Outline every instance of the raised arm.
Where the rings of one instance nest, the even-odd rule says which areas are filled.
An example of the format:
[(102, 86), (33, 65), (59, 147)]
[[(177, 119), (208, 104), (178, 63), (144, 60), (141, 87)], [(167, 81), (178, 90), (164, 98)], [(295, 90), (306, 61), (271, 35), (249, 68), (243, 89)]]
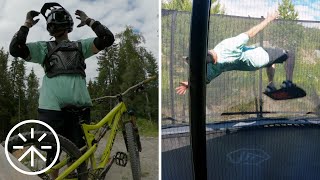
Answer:
[(279, 15), (279, 12), (277, 11), (273, 12), (275, 13), (269, 14), (268, 15), (266, 19), (265, 19), (259, 24), (253, 27), (249, 30), (246, 32), (244, 33), (246, 34), (251, 38), (253, 37), (262, 30), (271, 22), (276, 19)]
[(28, 59), (30, 56), (30, 52), (27, 46), (26, 45), (27, 36), (30, 28), (34, 25), (40, 20), (38, 19), (34, 20), (33, 18), (39, 15), (39, 12), (35, 11), (29, 11), (27, 14), (26, 20), (23, 26), (21, 26), (19, 30), (13, 37), (10, 43), (10, 47), (9, 48), (10, 54), (15, 57), (20, 57), (24, 59)]
[(94, 53), (98, 53), (101, 50), (112, 45), (115, 39), (113, 34), (106, 26), (102, 25), (99, 21), (95, 21), (95, 20), (88, 17), (83, 11), (79, 10), (78, 10), (74, 13), (79, 17), (75, 17), (80, 20), (81, 20), (81, 23), (76, 27), (80, 27), (87, 24), (89, 26), (90, 26), (97, 36), (98, 37), (94, 39), (94, 41), (92, 49)]

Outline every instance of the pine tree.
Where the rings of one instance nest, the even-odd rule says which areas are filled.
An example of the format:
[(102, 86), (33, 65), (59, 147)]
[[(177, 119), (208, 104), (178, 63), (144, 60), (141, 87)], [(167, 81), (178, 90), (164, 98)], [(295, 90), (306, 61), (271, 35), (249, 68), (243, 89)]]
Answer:
[[(98, 61), (99, 69), (98, 67), (99, 74), (95, 82), (89, 82), (88, 86), (91, 97), (96, 96), (94, 97), (109, 95), (114, 95), (124, 91), (131, 86), (143, 80), (152, 75), (158, 74), (158, 72), (156, 60), (151, 53), (141, 46), (145, 41), (143, 35), (135, 31), (134, 31), (132, 27), (127, 27), (124, 31), (116, 35), (117, 40), (118, 43), (101, 52)], [(150, 85), (151, 89), (146, 90), (144, 93), (137, 93), (132, 96), (127, 97), (125, 100), (128, 105), (128, 109), (132, 109), (136, 111), (136, 114), (140, 117), (151, 119), (157, 119), (158, 111), (158, 86), (157, 83)], [(95, 105), (93, 112), (94, 116), (101, 118), (106, 112), (106, 108), (112, 108), (116, 102), (108, 102)]]
[(187, 11), (191, 11), (192, 9), (192, 4), (190, 0), (172, 0), (166, 3), (162, 3), (162, 8), (167, 9), (174, 10)]
[(297, 11), (295, 11), (295, 8), (292, 2), (292, 0), (282, 0), (282, 1), (281, 5), (279, 2), (278, 12), (279, 10), (280, 17), (281, 19), (292, 20), (298, 20), (298, 15), (299, 15)]
[[(145, 112), (150, 120), (158, 114), (158, 81), (153, 81), (148, 84), (148, 87), (153, 87), (149, 89), (151, 90), (145, 92), (145, 97), (146, 105)], [(143, 58), (146, 65), (145, 64), (145, 69), (147, 76), (157, 76), (158, 74), (158, 68), (156, 60), (150, 52), (146, 51), (146, 49), (142, 48), (140, 54), (144, 55), (141, 57)]]
[[(111, 110), (111, 109), (106, 108), (105, 104), (103, 103), (104, 104), (94, 102), (94, 105), (92, 109), (91, 110), (91, 118), (93, 122), (98, 121), (96, 120), (100, 120), (107, 114), (105, 113)], [(87, 87), (90, 94), (91, 98), (95, 98), (103, 96), (102, 94), (101, 96), (101, 86), (98, 86), (97, 81), (92, 81), (90, 78), (90, 80)]]
[(270, 26), (271, 31), (270, 32), (269, 31), (270, 35), (269, 41), (274, 45), (278, 47), (279, 47), (293, 51), (295, 51), (298, 46), (303, 38), (303, 34), (304, 28), (301, 24), (298, 24), (296, 20), (298, 19), (298, 12), (296, 12), (293, 4), (291, 0), (282, 0), (282, 1), (279, 5), (278, 10), (280, 15), (280, 19), (283, 19), (283, 21), (280, 21)]
[[(123, 90), (145, 79), (149, 76), (158, 74), (156, 66), (155, 68), (156, 61), (152, 54), (145, 49), (145, 48), (141, 46), (145, 41), (144, 37), (139, 33), (133, 31), (132, 27), (127, 27), (122, 33), (118, 34), (120, 40), (119, 45), (120, 46), (119, 53), (119, 68), (121, 76), (122, 83), (121, 84), (121, 89)], [(137, 94), (134, 95), (134, 99), (129, 99), (128, 104), (129, 108), (135, 110), (137, 114), (146, 118), (150, 118), (150, 112), (154, 112), (151, 110), (157, 111), (157, 107), (151, 105), (150, 103), (157, 104), (157, 97), (159, 96), (149, 93), (153, 90), (150, 89), (157, 89), (158, 91), (158, 86), (154, 87), (150, 86), (153, 88), (146, 90), (147, 91), (143, 93)], [(151, 99), (156, 98), (156, 101)], [(147, 100), (146, 94), (149, 98)], [(154, 95), (153, 97), (148, 95)], [(155, 116), (155, 113), (151, 114)]]
[(90, 79), (88, 83), (87, 88), (91, 96), (96, 97), (95, 94), (96, 96), (95, 88), (94, 90), (93, 84), (94, 82)]
[(6, 135), (11, 128), (10, 129), (11, 124), (10, 123), (11, 119), (14, 114), (14, 104), (12, 103), (13, 99), (13, 95), (10, 82), (8, 70), (8, 53), (5, 52), (3, 48), (1, 48), (0, 51), (0, 82), (1, 80), (0, 87), (0, 120), (0, 141), (3, 141), (6, 136)]
[(136, 32), (134, 32), (132, 27), (127, 27), (124, 31), (117, 35), (120, 41), (119, 44), (119, 70), (118, 68), (119, 81), (121, 90), (124, 90), (133, 84), (145, 79), (144, 68), (144, 64), (139, 53), (139, 45), (145, 42), (144, 37), (140, 34)]
[(39, 85), (38, 78), (36, 77), (33, 68), (27, 78), (27, 83), (26, 98), (28, 103), (27, 110), (27, 119), (33, 119), (37, 118), (38, 101), (39, 95), (39, 89), (38, 91)]
[(117, 71), (118, 73), (119, 55), (119, 49), (118, 44), (115, 44), (105, 50), (102, 51), (98, 57), (98, 61), (99, 69), (98, 67), (99, 74), (97, 80), (99, 86), (101, 86), (100, 89), (102, 91), (98, 94), (102, 96), (108, 94), (113, 94), (119, 92), (119, 88), (115, 87), (114, 84), (117, 84), (118, 80), (117, 78), (118, 76)]
[(17, 58), (14, 58), (11, 63), (10, 72), (10, 76), (11, 88), (13, 91), (13, 102), (15, 105), (15, 115), (13, 119), (12, 120), (12, 124), (15, 124), (25, 119), (26, 117), (26, 109), (27, 105), (25, 91), (26, 93), (25, 79), (26, 81), (25, 74), (25, 70), (24, 61)]

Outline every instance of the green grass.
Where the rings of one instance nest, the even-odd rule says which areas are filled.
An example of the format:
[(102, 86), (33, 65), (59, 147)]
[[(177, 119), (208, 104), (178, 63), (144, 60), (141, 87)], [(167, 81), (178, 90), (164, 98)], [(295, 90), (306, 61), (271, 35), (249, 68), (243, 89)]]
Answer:
[(137, 121), (137, 122), (139, 129), (139, 133), (141, 136), (154, 137), (158, 137), (158, 124), (152, 121), (150, 121), (146, 119), (142, 119), (138, 118)]

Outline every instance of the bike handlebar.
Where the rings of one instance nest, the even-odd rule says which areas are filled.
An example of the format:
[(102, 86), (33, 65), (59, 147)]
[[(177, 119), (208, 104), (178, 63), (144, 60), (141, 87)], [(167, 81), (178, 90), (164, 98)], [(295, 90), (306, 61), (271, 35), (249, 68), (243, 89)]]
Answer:
[(150, 82), (151, 81), (156, 79), (156, 76), (152, 76), (152, 77), (145, 79), (145, 80), (138, 83), (130, 87), (125, 91), (122, 93), (112, 96), (105, 96), (93, 99), (92, 100), (92, 101), (96, 101), (108, 98), (116, 98), (121, 97), (127, 94), (128, 92), (137, 87)]

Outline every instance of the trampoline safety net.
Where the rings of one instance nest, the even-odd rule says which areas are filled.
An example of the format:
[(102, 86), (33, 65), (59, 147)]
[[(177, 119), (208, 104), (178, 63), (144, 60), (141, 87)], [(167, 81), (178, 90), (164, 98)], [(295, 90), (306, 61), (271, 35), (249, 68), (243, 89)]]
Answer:
[[(306, 91), (306, 97), (282, 101), (274, 101), (263, 94), (268, 82), (267, 74), (265, 69), (247, 72), (241, 71), (233, 71), (225, 72), (213, 80), (207, 86), (206, 112), (207, 126), (207, 149), (208, 179), (318, 179), (320, 170), (320, 148), (317, 138), (320, 134), (318, 112), (320, 102), (319, 98), (320, 90), (320, 21), (306, 21), (276, 20), (269, 25), (255, 37), (249, 40), (248, 45), (267, 47), (275, 47), (295, 51), (295, 64), (293, 82)], [(188, 173), (192, 173), (189, 128), (188, 124), (189, 118), (188, 95), (183, 96), (176, 94), (175, 89), (181, 81), (188, 81), (189, 66), (183, 57), (188, 56), (189, 46), (191, 13), (169, 10), (162, 10), (162, 55), (161, 59), (162, 73), (162, 103), (161, 107), (162, 127), (162, 179), (191, 179)], [(246, 31), (263, 20), (263, 18), (256, 18), (225, 15), (211, 15), (209, 25), (208, 48), (211, 49), (224, 39), (236, 36)], [(275, 83), (278, 88), (286, 76), (283, 64), (276, 64)]]
[[(262, 94), (266, 87), (268, 82), (265, 69), (262, 69), (260, 82), (260, 70), (247, 72), (241, 71), (231, 71), (223, 73), (207, 85), (207, 103), (206, 107), (207, 115), (207, 121), (210, 122), (234, 119), (236, 116), (227, 117), (220, 114), (247, 112), (259, 112), (261, 107), (263, 112), (269, 112), (268, 116), (290, 116), (300, 114), (309, 114), (315, 111), (316, 106), (319, 102), (314, 98), (314, 94), (318, 94), (320, 91), (319, 77), (320, 73), (320, 28), (320, 22), (303, 21), (276, 20), (255, 37), (249, 40), (248, 45), (252, 45), (266, 47), (277, 47), (295, 51), (296, 56), (293, 80), (294, 83), (306, 90), (307, 96), (299, 99), (284, 101), (275, 101)], [(162, 55), (161, 59), (162, 67), (162, 108), (162, 114), (163, 124), (172, 123), (183, 123), (188, 121), (188, 95), (182, 96), (175, 93), (175, 89), (179, 84), (179, 82), (188, 80), (188, 65), (183, 57), (188, 56), (189, 45), (190, 25), (190, 13), (167, 10), (162, 10)], [(211, 15), (209, 27), (209, 33), (208, 48), (211, 49), (224, 39), (232, 37), (246, 31), (261, 21), (261, 18), (253, 18), (222, 15)], [(285, 79), (285, 72), (283, 64), (276, 64), (275, 83), (278, 88)], [(256, 117), (256, 114), (251, 114), (246, 117)], [(241, 114), (241, 118), (245, 117)]]

